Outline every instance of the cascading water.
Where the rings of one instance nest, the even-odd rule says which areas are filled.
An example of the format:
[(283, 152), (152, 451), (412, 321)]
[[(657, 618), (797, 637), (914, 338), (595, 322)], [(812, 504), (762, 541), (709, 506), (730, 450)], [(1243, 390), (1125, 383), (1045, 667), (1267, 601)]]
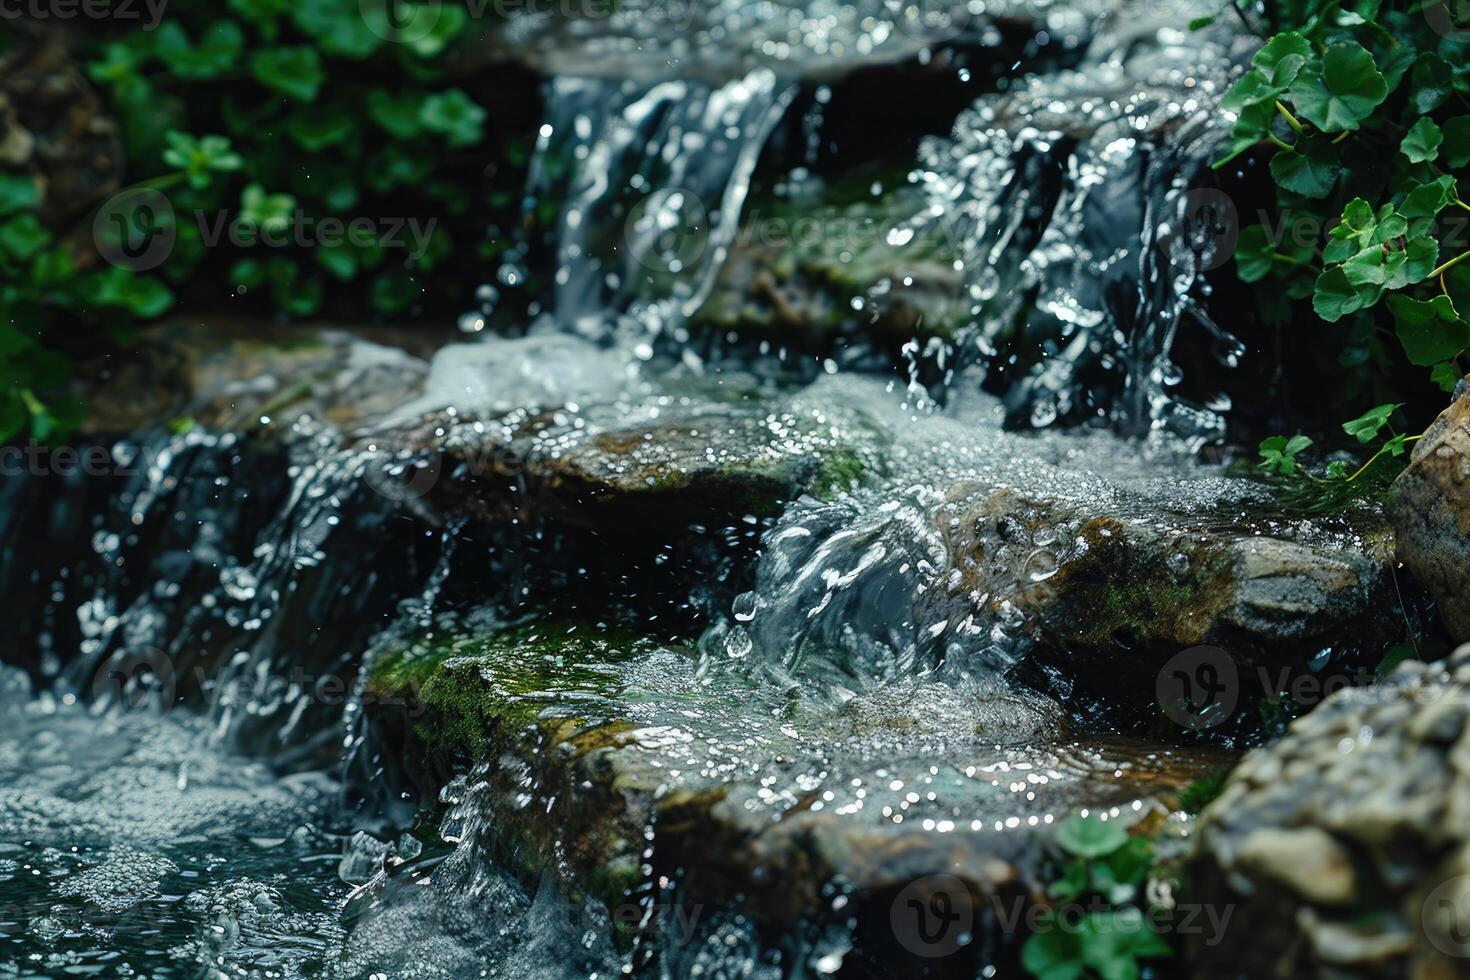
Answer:
[[(7, 543), (54, 534), (58, 560), (7, 585), (38, 595), (42, 614), (24, 622), (22, 662), (55, 693), (37, 695), (16, 675), (0, 709), (26, 719), (31, 742), (0, 740), (0, 775), (18, 789), (0, 874), (26, 883), (28, 933), (6, 940), (35, 969), (153, 965), (116, 953), (84, 913), (118, 903), (161, 918), (173, 959), (210, 976), (460, 976), (487, 969), (533, 977), (683, 969), (777, 975), (840, 962), (853, 934), (844, 918), (782, 962), (743, 917), (711, 918), (696, 944), (680, 949), (616, 948), (595, 901), (569, 910), (557, 866), (534, 888), (499, 862), (495, 759), (451, 781), (425, 839), (395, 836), (419, 799), (388, 799), (408, 783), (371, 732), (369, 676), (391, 639), (451, 628), (442, 593), (491, 608), (498, 626), (525, 615), (528, 595), (565, 601), (576, 585), (625, 597), (629, 568), (595, 569), (600, 533), (527, 516), (528, 479), (490, 470), (508, 516), (482, 538), (421, 499), (484, 433), (529, 432), (530, 455), (544, 462), (595, 450), (651, 486), (698, 462), (711, 485), (737, 457), (717, 435), (751, 439), (761, 486), (821, 470), (779, 517), (756, 509), (689, 526), (719, 543), (684, 571), (667, 544), (647, 564), (671, 563), (689, 609), (726, 600), (745, 571), (728, 555), (762, 542), (743, 590), (697, 641), (700, 658), (659, 650), (616, 676), (634, 696), (627, 723), (677, 751), (681, 770), (752, 779), (761, 789), (744, 807), (777, 823), (840, 770), (846, 780), (815, 807), (904, 811), (925, 802), (896, 774), (866, 785), (872, 758), (902, 753), (914, 784), (983, 785), (1006, 820), (1041, 820), (1026, 793), (1114, 767), (1021, 744), (1055, 737), (1057, 710), (1047, 699), (1012, 690), (1010, 672), (1030, 651), (1029, 614), (1008, 597), (1046, 584), (1080, 539), (1077, 510), (1105, 501), (1127, 513), (1162, 509), (1197, 515), (1250, 495), (1176, 459), (1142, 465), (1110, 437), (1015, 436), (963, 360), (944, 409), (891, 381), (838, 375), (796, 392), (751, 373), (703, 371), (684, 324), (705, 299), (731, 244), (759, 156), (803, 80), (826, 79), (857, 65), (917, 56), (935, 42), (988, 34), (988, 19), (1026, 15), (1072, 45), (1101, 14), (1092, 5), (729, 3), (682, 7), (687, 24), (630, 3), (599, 24), (525, 19), (506, 34), (555, 70), (528, 190), (528, 215), (552, 201), (554, 303), (531, 336), (444, 347), (430, 366), (357, 343), (346, 376), (386, 369), (415, 379), (371, 417), (331, 426), (310, 417), (258, 421), (271, 448), (201, 430), (109, 447), (144, 459), (83, 522), (43, 480), (0, 493)], [(1097, 418), (1188, 450), (1220, 435), (1219, 413), (1175, 400), (1171, 349), (1182, 321), (1199, 320), (1230, 359), (1237, 345), (1202, 312), (1212, 242), (1198, 240), (1190, 187), (1219, 137), (1213, 110), (1231, 40), (1139, 23), (1110, 25), (1076, 72), (1028, 79), (963, 115), (954, 138), (926, 143), (920, 178), (932, 207), (894, 241), (936, 222), (959, 244), (977, 320), (967, 344), (988, 363), (1031, 349), (1043, 358), (1015, 369), (1008, 416), (1033, 426)], [(941, 774), (928, 758), (984, 742), (993, 771), (1047, 772), (1015, 793), (983, 765)], [(1055, 505), (1032, 523), (976, 520), (976, 501), (1027, 494)], [(151, 687), (209, 707), (203, 718), (121, 712)], [(649, 824), (633, 888), (645, 906), (677, 886), (650, 869), (660, 828)], [(243, 748), (288, 771), (339, 770), (346, 787), (316, 775), (279, 778), (228, 753)], [(553, 805), (528, 772), (511, 806)], [(375, 806), (349, 818), (331, 803), (346, 788)], [(75, 747), (132, 740), (141, 747), (97, 758)], [(158, 740), (187, 745), (190, 762), (164, 764)], [(564, 564), (537, 580), (528, 565), (550, 555)], [(96, 811), (121, 798), (124, 820), (104, 824)], [(151, 809), (170, 816), (155, 829), (138, 815)], [(1186, 24), (1192, 13), (1170, 9), (1158, 20)], [(324, 677), (343, 683), (333, 698), (315, 686)], [(350, 835), (354, 823), (390, 840)], [(579, 709), (606, 705), (580, 691)], [(555, 474), (575, 488), (586, 472)]]
[(1170, 354), (1180, 326), (1192, 320), (1206, 330), (1220, 360), (1232, 365), (1244, 350), (1238, 340), (1213, 322), (1203, 308), (1210, 289), (1202, 273), (1228, 259), (1237, 229), (1232, 204), (1203, 177), (1230, 127), (1217, 103), (1247, 42), (1222, 27), (1192, 33), (1180, 26), (1208, 11), (1185, 2), (1143, 12), (1130, 6), (1115, 12), (1091, 42), (1084, 62), (1074, 70), (1026, 77), (1008, 92), (985, 97), (958, 121), (954, 138), (924, 144), (919, 176), (931, 204), (902, 235), (944, 234), (960, 251), (973, 305), (973, 333), (959, 342), (982, 360), (1003, 370), (1011, 423), (1040, 428), (1060, 420), (1106, 424), (1193, 451), (1224, 436), (1223, 402), (1192, 406), (1173, 393), (1182, 377)]

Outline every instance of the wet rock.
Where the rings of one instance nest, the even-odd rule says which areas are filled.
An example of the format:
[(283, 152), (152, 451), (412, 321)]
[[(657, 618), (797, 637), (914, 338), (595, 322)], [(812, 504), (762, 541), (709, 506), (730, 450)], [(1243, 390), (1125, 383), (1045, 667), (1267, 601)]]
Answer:
[(116, 122), (106, 114), (102, 101), (73, 60), (59, 37), (12, 19), (7, 19), (7, 33), (13, 44), (0, 55), (0, 170), (30, 177), (36, 188), (43, 222), (54, 229), (67, 230), (94, 205), (119, 188), (125, 163)]
[(1292, 726), (1281, 742), (1250, 754), (1231, 775), (1221, 796), (1203, 813), (1189, 867), (1193, 900), (1236, 909), (1224, 944), (1191, 946), (1190, 975), (1202, 977), (1313, 977), (1462, 976), (1467, 952), (1467, 831), (1470, 808), (1470, 727), (1470, 703), (1464, 696), (1470, 680), (1470, 647), (1463, 647), (1442, 664), (1406, 663), (1377, 687), (1340, 691)]
[(376, 421), (420, 391), (427, 373), (427, 363), (409, 351), (425, 352), (429, 342), (404, 334), (386, 335), (327, 328), (287, 328), (256, 322), (175, 320), (145, 329), (127, 353), (87, 367), (84, 377), (90, 414), (85, 427), (89, 432), (132, 432), (152, 426), (185, 421), (227, 431), (247, 431), (270, 426), (273, 415), (286, 423), (308, 414), (346, 429)]
[(842, 335), (906, 340), (916, 335), (952, 338), (969, 320), (971, 303), (962, 275), (955, 268), (957, 253), (940, 228), (924, 229), (922, 240), (914, 242), (915, 230), (900, 227), (924, 207), (922, 194), (899, 172), (889, 172), (873, 180), (852, 180), (852, 186), (835, 188), (811, 202), (754, 201), (748, 207), (744, 222), (708, 300), (692, 319), (693, 326), (768, 337), (780, 344), (826, 349)]
[(1470, 640), (1470, 377), (1460, 383), (1453, 404), (1443, 412), (1414, 448), (1409, 466), (1393, 485), (1391, 512), (1397, 529), (1399, 558), (1436, 599), (1445, 625), (1458, 640)]
[[(474, 846), (533, 877), (545, 866), (561, 869), (565, 889), (616, 909), (640, 895), (701, 910), (737, 909), (764, 930), (791, 931), (803, 922), (855, 918), (874, 934), (865, 955), (892, 948), (908, 967), (935, 953), (896, 942), (893, 910), (912, 883), (942, 874), (949, 895), (981, 931), (995, 928), (993, 915), (1010, 900), (1037, 900), (1051, 824), (1082, 806), (1129, 823), (1165, 813), (1176, 791), (1221, 760), (1208, 751), (1181, 753), (1130, 740), (1067, 739), (1047, 701), (986, 685), (916, 681), (860, 696), (841, 706), (806, 700), (719, 668), (703, 670), (687, 650), (604, 627), (477, 633), (473, 621), (380, 651), (366, 701), (381, 756), (438, 759), (420, 772), (444, 774), (447, 760), (478, 758), (484, 763), (443, 792), (449, 802), (477, 793)], [(965, 962), (982, 955), (975, 944), (958, 955)]]

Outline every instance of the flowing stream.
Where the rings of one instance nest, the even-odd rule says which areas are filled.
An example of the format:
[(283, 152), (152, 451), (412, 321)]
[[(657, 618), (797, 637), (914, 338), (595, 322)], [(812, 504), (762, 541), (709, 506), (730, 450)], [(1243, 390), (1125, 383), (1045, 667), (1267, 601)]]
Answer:
[[(704, 777), (756, 787), (744, 808), (774, 821), (834, 771), (844, 778), (829, 810), (880, 810), (944, 829), (963, 808), (976, 830), (1048, 823), (1097, 779), (1174, 765), (1167, 752), (1068, 735), (1056, 702), (1015, 680), (1037, 643), (1033, 614), (1007, 597), (1043, 590), (1098, 507), (1162, 533), (1240, 521), (1266, 504), (1259, 489), (1194, 464), (1189, 454), (1222, 436), (1225, 401), (1183, 402), (1172, 348), (1186, 330), (1201, 329), (1220, 360), (1238, 360), (1241, 345), (1204, 312), (1219, 241), (1201, 230), (1197, 183), (1221, 135), (1214, 102), (1238, 53), (1227, 30), (1188, 35), (1189, 9), (1048, 5), (813, 3), (625, 4), (604, 24), (514, 20), (506, 36), (551, 75), (528, 191), (528, 216), (550, 201), (553, 284), (542, 318), (521, 337), (497, 336), (476, 313), (460, 324), (476, 336), (423, 363), (391, 349), (354, 341), (341, 376), (369, 392), (404, 379), (403, 392), (349, 425), (310, 416), (262, 419), (264, 443), (226, 431), (145, 434), (106, 445), (119, 473), (94, 489), (21, 478), (0, 488), (6, 588), (28, 605), (0, 694), (0, 944), (1, 976), (415, 977), (770, 976), (833, 973), (856, 942), (841, 883), (824, 892), (829, 914), (774, 945), (738, 912), (714, 911), (684, 931), (616, 940), (620, 908), (566, 899), (558, 867), (533, 880), (503, 860), (505, 762), (485, 759), (425, 798), (375, 727), (369, 679), (385, 659), (456, 633), (525, 627), (549, 606), (610, 622), (630, 612), (650, 641), (566, 695), (581, 713), (662, 734), (657, 748)], [(727, 257), (763, 150), (803, 85), (864, 66), (923, 58), (945, 43), (987, 44), (997, 22), (1018, 20), (1086, 52), (1076, 69), (1022, 77), (963, 112), (951, 134), (926, 140), (913, 170), (926, 208), (887, 236), (898, 245), (936, 223), (956, 242), (973, 321), (937, 347), (946, 390), (764, 359), (709, 365), (691, 351), (689, 327)], [(617, 536), (523, 506), (540, 489), (514, 467), (493, 477), (511, 518), (484, 532), (471, 517), (439, 518), (427, 494), (499, 432), (532, 434), (517, 459), (597, 461), (609, 481), (650, 474), (744, 466), (766, 482), (822, 470), (807, 492), (776, 514), (756, 507), (715, 525), (671, 516)], [(1047, 503), (1021, 538), (973, 516), (1005, 493)], [(629, 894), (645, 926), (677, 889), (648, 859)], [(1067, 421), (1149, 436), (1145, 445), (1106, 432), (1019, 434)], [(529, 770), (510, 810), (553, 803)], [(614, 551), (631, 541), (649, 555), (620, 568)], [(1107, 800), (1125, 810), (1140, 798), (1122, 782)], [(972, 753), (975, 765), (929, 763)], [(1001, 397), (981, 391), (1002, 373)], [(646, 827), (649, 856), (662, 829)]]

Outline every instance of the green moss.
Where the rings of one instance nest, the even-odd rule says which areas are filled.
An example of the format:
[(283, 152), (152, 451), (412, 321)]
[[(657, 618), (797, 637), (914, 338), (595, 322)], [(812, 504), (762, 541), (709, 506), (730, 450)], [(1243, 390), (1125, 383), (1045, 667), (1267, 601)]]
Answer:
[(1197, 779), (1182, 790), (1179, 795), (1179, 807), (1187, 813), (1194, 815), (1201, 813), (1206, 807), (1221, 795), (1230, 772), (1230, 768), (1222, 767)]
[(405, 705), (414, 730), (433, 758), (442, 761), (480, 756), (487, 738), (496, 730), (513, 730), (546, 720), (548, 711), (570, 703), (585, 703), (616, 694), (622, 685), (616, 666), (649, 645), (623, 626), (568, 625), (554, 620), (535, 627), (516, 627), (477, 633), (432, 635), (379, 654), (368, 683), (368, 696), (382, 703)]
[(1188, 569), (1178, 573), (1137, 557), (1146, 550), (1130, 547), (1124, 527), (1116, 521), (1100, 520), (1090, 522), (1082, 531), (1095, 560), (1079, 564), (1077, 572), (1067, 573), (1055, 584), (1065, 592), (1067, 601), (1058, 607), (1057, 621), (1070, 623), (1072, 638), (1094, 649), (1109, 649), (1121, 632), (1183, 647), (1201, 644), (1229, 595), (1229, 561), (1221, 555), (1196, 555)]

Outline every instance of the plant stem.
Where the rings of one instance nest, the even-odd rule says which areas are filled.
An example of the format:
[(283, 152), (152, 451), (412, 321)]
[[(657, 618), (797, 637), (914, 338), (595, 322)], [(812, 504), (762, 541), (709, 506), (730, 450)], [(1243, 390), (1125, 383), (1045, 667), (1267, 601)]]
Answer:
[(1275, 107), (1284, 117), (1293, 130), (1300, 135), (1303, 131), (1303, 127), (1301, 123), (1286, 107), (1280, 100), (1275, 100)]
[[(1389, 451), (1387, 446), (1384, 446), (1376, 453), (1356, 472), (1347, 478), (1346, 482), (1350, 483), (1354, 481), (1364, 474), (1379, 458)], [(1407, 437), (1404, 441), (1406, 445), (1418, 441), (1424, 437), (1421, 434), (1415, 436)]]
[(1273, 133), (1268, 133), (1268, 139), (1278, 147), (1284, 150), (1294, 152), (1294, 145), (1286, 142), (1278, 137)]
[(1466, 252), (1444, 263), (1430, 273), (1429, 278), (1436, 278), (1467, 259), (1470, 258), (1470, 252)]

